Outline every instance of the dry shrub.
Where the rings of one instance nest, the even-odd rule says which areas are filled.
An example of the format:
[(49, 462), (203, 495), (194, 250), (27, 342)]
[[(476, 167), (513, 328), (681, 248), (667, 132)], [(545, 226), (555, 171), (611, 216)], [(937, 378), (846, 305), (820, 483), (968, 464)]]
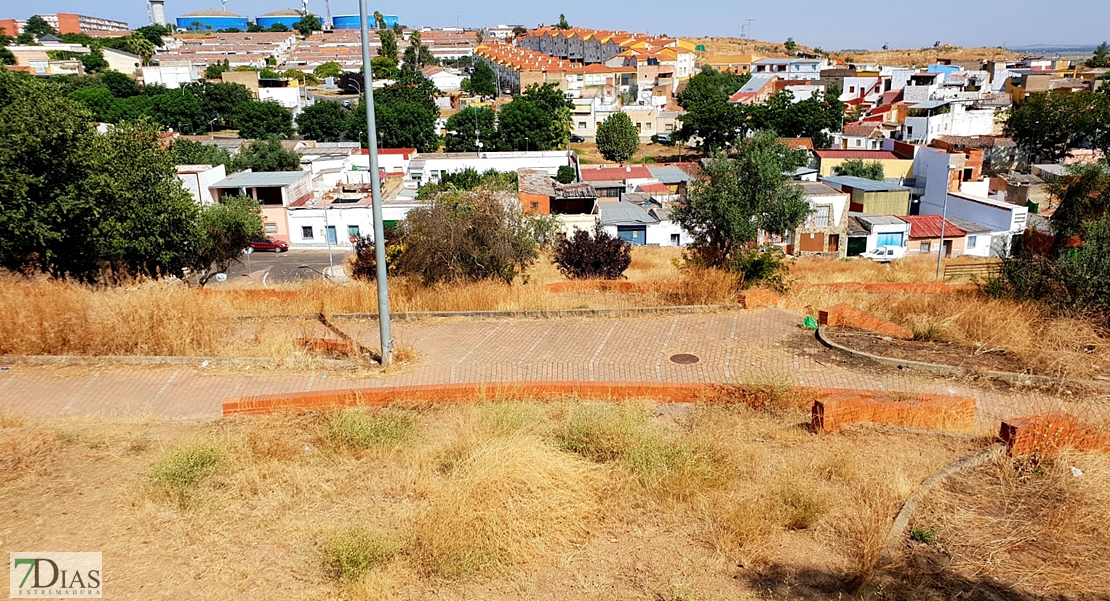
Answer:
[(705, 520), (706, 541), (715, 551), (743, 565), (750, 565), (763, 557), (770, 536), (778, 529), (779, 510), (769, 497), (754, 490), (708, 498), (703, 502), (707, 505), (699, 509)]
[(781, 521), (785, 528), (793, 530), (799, 530), (813, 527), (828, 511), (830, 507), (826, 492), (818, 481), (804, 473), (782, 475), (774, 490), (774, 495), (782, 512)]
[(927, 257), (909, 257), (904, 259), (884, 264), (862, 259), (854, 259), (842, 260), (817, 258), (800, 260), (790, 263), (790, 278), (800, 283), (839, 283), (848, 282), (857, 283), (910, 282), (936, 282), (936, 261)]
[(38, 473), (49, 467), (52, 459), (63, 446), (63, 442), (56, 432), (37, 429), (13, 429), (0, 435), (0, 483), (13, 481), (26, 474)]
[(379, 411), (370, 411), (362, 409), (345, 409), (332, 413), (324, 425), (321, 435), (321, 443), (337, 451), (347, 451), (380, 448), (384, 449), (397, 447), (411, 439), (415, 432), (416, 426), (415, 416), (412, 412), (395, 409), (387, 409)]
[(200, 500), (203, 485), (211, 478), (226, 460), (226, 449), (211, 442), (201, 441), (184, 445), (175, 449), (152, 466), (149, 476), (149, 481), (156, 493), (169, 499), (182, 508), (190, 507)]
[(359, 579), (367, 572), (388, 562), (398, 550), (390, 536), (380, 531), (360, 526), (349, 526), (333, 530), (325, 534), (319, 546), (320, 560), (328, 577), (348, 583)]
[(851, 491), (849, 504), (850, 510), (839, 516), (835, 528), (843, 543), (842, 547), (850, 562), (850, 588), (853, 592), (858, 591), (872, 582), (878, 571), (891, 525), (899, 509), (899, 497), (892, 489), (880, 482), (871, 482), (870, 485), (857, 488)]
[(551, 449), (538, 438), (520, 435), (493, 439), (473, 447), (429, 492), (426, 504), (412, 521), (413, 539), (411, 554), (428, 575), (457, 576), (490, 566), (505, 566), (552, 554), (583, 535), (598, 512), (598, 492), (604, 478), (599, 469), (574, 456)]

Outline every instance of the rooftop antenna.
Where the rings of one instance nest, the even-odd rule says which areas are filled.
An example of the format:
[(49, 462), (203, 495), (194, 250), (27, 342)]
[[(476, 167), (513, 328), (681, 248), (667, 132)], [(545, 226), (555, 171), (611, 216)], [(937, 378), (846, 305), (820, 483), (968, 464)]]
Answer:
[(306, 16), (310, 13), (308, 13), (308, 8), (309, 0), (302, 0), (302, 10), (301, 12), (302, 16)]

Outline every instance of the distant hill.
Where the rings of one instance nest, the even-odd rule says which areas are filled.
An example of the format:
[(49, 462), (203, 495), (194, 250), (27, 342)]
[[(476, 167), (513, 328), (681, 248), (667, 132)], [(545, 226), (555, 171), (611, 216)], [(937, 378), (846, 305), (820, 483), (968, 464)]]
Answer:
[[(830, 50), (811, 47), (799, 43), (794, 52), (814, 52), (820, 49), (831, 58), (846, 62), (873, 63), (888, 65), (923, 66), (936, 63), (937, 59), (944, 58), (956, 60), (1014, 60), (1029, 52), (995, 47), (991, 48), (967, 48), (956, 46), (942, 45), (935, 48), (872, 50)], [(713, 37), (711, 38), (683, 38), (697, 45), (705, 46), (707, 54), (757, 54), (774, 57), (791, 55), (781, 43), (747, 40), (737, 38)]]

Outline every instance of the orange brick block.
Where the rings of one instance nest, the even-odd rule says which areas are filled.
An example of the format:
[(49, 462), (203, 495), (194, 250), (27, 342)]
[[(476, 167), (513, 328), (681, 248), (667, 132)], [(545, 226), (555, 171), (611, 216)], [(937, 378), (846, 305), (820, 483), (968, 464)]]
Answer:
[(856, 423), (871, 423), (930, 429), (948, 429), (967, 430), (974, 426), (976, 413), (976, 400), (969, 397), (950, 397), (938, 395), (916, 395), (908, 396), (892, 395), (871, 391), (841, 391), (837, 393), (815, 401), (811, 412), (812, 428), (818, 432), (833, 432)]
[(1051, 455), (1066, 447), (1084, 451), (1097, 451), (1110, 452), (1110, 435), (1088, 428), (1082, 427), (1074, 416), (1059, 414), (1044, 414), (1009, 420), (1002, 424), (999, 437), (1007, 445), (1007, 451), (1010, 456)]
[(302, 338), (297, 341), (300, 345), (311, 351), (319, 353), (347, 356), (353, 355), (355, 351), (354, 343), (350, 341), (319, 338)]
[(866, 330), (899, 339), (913, 339), (912, 331), (902, 326), (884, 320), (844, 304), (838, 304), (818, 312), (818, 320), (821, 325), (848, 327)]
[(773, 306), (777, 304), (782, 297), (774, 291), (765, 289), (754, 289), (743, 292), (739, 297), (739, 304), (746, 309), (752, 309), (769, 306)]

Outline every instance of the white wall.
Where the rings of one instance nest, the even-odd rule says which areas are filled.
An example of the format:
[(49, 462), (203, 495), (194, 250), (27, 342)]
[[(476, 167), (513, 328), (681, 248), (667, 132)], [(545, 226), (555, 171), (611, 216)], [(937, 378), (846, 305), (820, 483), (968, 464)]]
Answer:
[(990, 257), (993, 237), (991, 233), (982, 233), (980, 234), (970, 234), (967, 236), (963, 254), (967, 256), (984, 257)]
[[(572, 164), (566, 151), (548, 151), (546, 152), (509, 152), (469, 153), (463, 155), (447, 157), (436, 157), (422, 156), (425, 160), (421, 181), (425, 183), (437, 181), (439, 173), (460, 171), (470, 168), (482, 172), (492, 169), (502, 172), (516, 171), (523, 168), (545, 170), (552, 176), (556, 175), (559, 167)], [(411, 174), (405, 178), (412, 181)]]
[(136, 55), (130, 53), (109, 48), (102, 48), (102, 53), (104, 58), (108, 64), (110, 69), (133, 77), (141, 68), (142, 58)]
[(145, 85), (162, 85), (170, 89), (178, 89), (182, 84), (195, 82), (200, 79), (200, 74), (194, 65), (164, 66), (142, 66), (142, 75)]
[(866, 251), (869, 252), (878, 248), (878, 238), (880, 234), (899, 233), (903, 233), (902, 242), (903, 248), (908, 244), (910, 227), (908, 223), (906, 224), (891, 224), (875, 225), (867, 238), (867, 246)]
[(276, 101), (283, 107), (294, 111), (301, 106), (300, 87), (280, 87), (278, 88), (259, 88), (258, 93), (259, 100), (263, 101), (270, 100)]
[(215, 199), (209, 187), (226, 178), (226, 170), (223, 164), (201, 171), (201, 167), (196, 165), (197, 169), (191, 169), (187, 172), (176, 174), (182, 182), (183, 186), (191, 195), (195, 202), (203, 206), (215, 204)]
[[(675, 222), (667, 220), (654, 225), (648, 225), (646, 231), (646, 244), (650, 246), (683, 246), (693, 243), (692, 237)], [(672, 242), (672, 235), (679, 235), (679, 242), (677, 245)]]
[[(379, 168), (389, 173), (407, 172), (409, 163), (416, 153), (415, 152), (411, 155), (395, 154), (383, 154), (379, 153), (378, 158)], [(364, 170), (369, 170), (369, 155), (360, 153), (352, 156), (350, 159), (352, 165)]]
[[(348, 226), (358, 226), (360, 235), (373, 237), (373, 220), (372, 209), (369, 205), (345, 208), (305, 208), (288, 210), (288, 220), (290, 231), (290, 245), (294, 247), (317, 248), (327, 246), (326, 225), (334, 226), (336, 231), (336, 248), (352, 249), (354, 245), (349, 239)], [(402, 221), (411, 209), (421, 205), (413, 204), (390, 204), (383, 207), (383, 221)], [(312, 238), (306, 238), (303, 234), (304, 226), (312, 229)]]

